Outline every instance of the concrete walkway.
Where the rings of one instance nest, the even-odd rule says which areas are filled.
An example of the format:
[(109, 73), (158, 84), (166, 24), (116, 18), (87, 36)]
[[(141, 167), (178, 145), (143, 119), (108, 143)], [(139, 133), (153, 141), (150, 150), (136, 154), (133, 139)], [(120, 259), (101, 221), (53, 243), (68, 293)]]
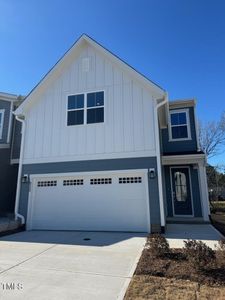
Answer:
[(56, 299), (65, 300), (77, 300), (81, 299), (86, 300), (109, 300), (122, 299), (135, 269), (146, 240), (146, 235), (133, 233), (83, 232), (27, 231), (0, 238), (0, 299), (7, 300), (15, 299), (44, 300)]
[(209, 246), (214, 249), (220, 239), (225, 238), (225, 237), (210, 224), (168, 224), (166, 230), (166, 232), (165, 236), (167, 239), (169, 243), (171, 248), (182, 248), (184, 245), (184, 240), (191, 239), (201, 240)]

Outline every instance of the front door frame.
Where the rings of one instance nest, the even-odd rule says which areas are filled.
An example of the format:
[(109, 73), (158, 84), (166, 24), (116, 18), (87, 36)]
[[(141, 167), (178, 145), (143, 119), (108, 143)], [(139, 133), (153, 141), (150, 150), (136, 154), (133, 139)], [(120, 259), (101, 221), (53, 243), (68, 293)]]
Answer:
[[(193, 202), (192, 187), (191, 174), (190, 170), (190, 166), (170, 166), (170, 176), (171, 192), (172, 206), (173, 212), (173, 216), (176, 217), (194, 217), (194, 207)], [(175, 214), (174, 202), (173, 191), (172, 173), (172, 169), (178, 169), (180, 168), (184, 168), (188, 169), (189, 180), (190, 190), (191, 203), (192, 209), (192, 214), (184, 215), (186, 214), (178, 215), (180, 214)]]

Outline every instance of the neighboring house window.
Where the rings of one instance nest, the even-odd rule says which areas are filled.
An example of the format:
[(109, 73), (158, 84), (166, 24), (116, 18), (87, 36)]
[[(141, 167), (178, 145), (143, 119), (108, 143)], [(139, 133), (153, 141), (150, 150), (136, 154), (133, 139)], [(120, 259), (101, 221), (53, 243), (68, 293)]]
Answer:
[(170, 140), (175, 140), (190, 139), (190, 132), (189, 115), (188, 110), (179, 110), (174, 111), (170, 111)]
[(4, 111), (6, 111), (2, 109), (1, 111), (0, 109), (0, 139), (2, 139), (3, 130), (4, 120)]
[(73, 125), (77, 125), (84, 124), (84, 94), (80, 94), (78, 95), (72, 95), (68, 96), (68, 103), (67, 120), (67, 124), (68, 126)]
[(98, 92), (94, 92), (85, 94), (71, 95), (68, 96), (67, 113), (67, 125), (69, 126), (74, 125), (78, 125), (104, 122), (104, 93), (105, 92), (102, 91)]

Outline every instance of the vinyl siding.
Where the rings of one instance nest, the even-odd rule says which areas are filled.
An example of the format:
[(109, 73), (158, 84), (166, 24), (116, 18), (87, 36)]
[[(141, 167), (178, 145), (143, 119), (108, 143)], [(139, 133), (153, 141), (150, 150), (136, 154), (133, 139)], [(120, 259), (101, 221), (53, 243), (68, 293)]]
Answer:
[(3, 125), (2, 138), (0, 140), (0, 144), (6, 144), (7, 142), (8, 133), (9, 127), (9, 122), (11, 107), (11, 102), (9, 101), (1, 100), (0, 98), (0, 110), (3, 109), (4, 111), (4, 121)]
[(11, 159), (19, 159), (20, 153), (21, 135), (22, 123), (14, 119), (13, 122), (13, 134), (11, 148), (12, 148), (11, 153)]
[[(169, 141), (169, 130), (168, 128), (164, 129), (163, 128), (161, 132), (162, 142), (162, 152), (165, 154), (174, 153), (179, 152), (177, 153), (184, 152), (189, 152), (193, 151), (193, 152), (197, 151), (197, 146), (196, 131), (195, 124), (194, 111), (194, 107), (190, 107), (189, 110), (190, 126), (191, 136), (191, 140), (177, 141)], [(186, 108), (184, 107), (184, 109), (188, 109)]]
[[(81, 160), (102, 159), (155, 156), (154, 115), (154, 103), (152, 95), (137, 81), (129, 75), (125, 74), (118, 66), (89, 45), (82, 49), (79, 56), (66, 68), (65, 68), (60, 76), (46, 88), (42, 95), (35, 99), (26, 116), (26, 130), (25, 137), (24, 164)], [(94, 91), (105, 91), (105, 123), (72, 126), (66, 126), (67, 108), (67, 95), (74, 94)], [(90, 59), (90, 69), (87, 73), (82, 70), (82, 59), (87, 57)]]
[(1, 198), (0, 205), (0, 213), (11, 212), (15, 211), (14, 210), (15, 198), (16, 189), (17, 177), (18, 169), (18, 165), (10, 165), (10, 149), (0, 149), (0, 200)]

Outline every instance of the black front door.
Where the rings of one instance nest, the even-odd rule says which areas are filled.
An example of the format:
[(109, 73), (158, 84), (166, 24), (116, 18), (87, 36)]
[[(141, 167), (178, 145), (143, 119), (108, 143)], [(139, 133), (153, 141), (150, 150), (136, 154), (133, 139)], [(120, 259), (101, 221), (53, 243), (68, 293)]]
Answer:
[(189, 168), (185, 167), (179, 168), (173, 167), (171, 168), (172, 190), (172, 198), (174, 211), (174, 215), (192, 215), (193, 212), (192, 209), (191, 192), (190, 187)]

